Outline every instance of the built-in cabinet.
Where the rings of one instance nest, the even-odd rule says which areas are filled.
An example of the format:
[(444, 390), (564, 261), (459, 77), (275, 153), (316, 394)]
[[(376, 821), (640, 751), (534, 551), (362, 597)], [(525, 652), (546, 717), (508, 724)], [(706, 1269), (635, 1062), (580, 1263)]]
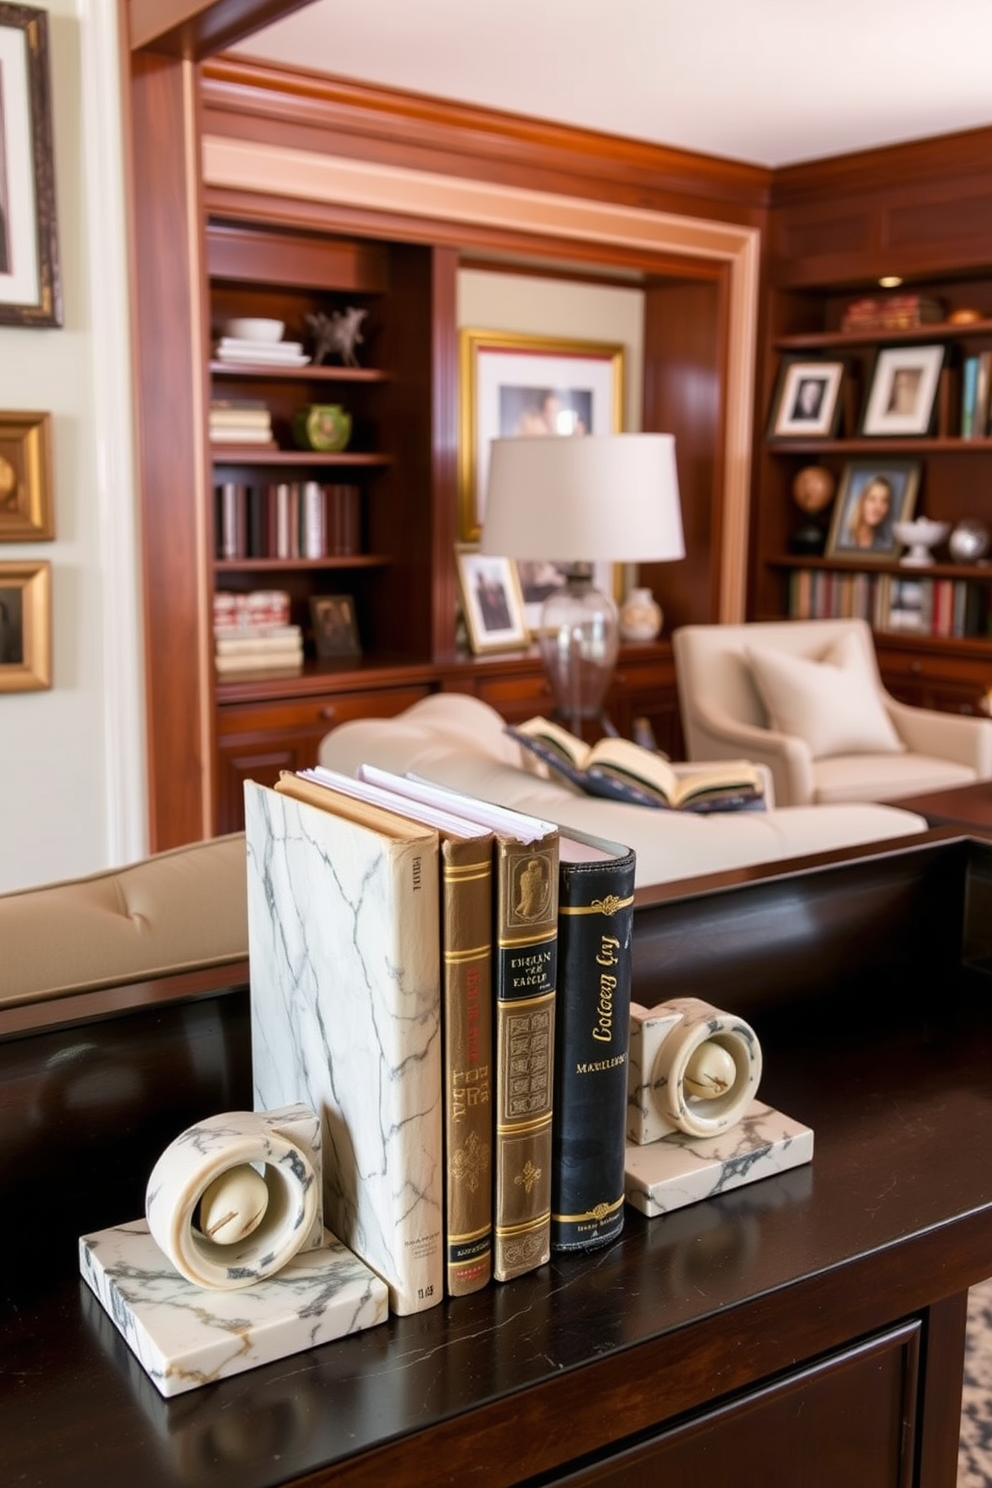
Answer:
[[(879, 151), (777, 173), (770, 217), (770, 283), (757, 415), (750, 618), (860, 613), (873, 624), (883, 678), (894, 695), (918, 705), (970, 713), (981, 711), (992, 679), (992, 562), (954, 562), (945, 538), (929, 567), (908, 569), (900, 564), (901, 545), (889, 561), (804, 549), (798, 534), (810, 523), (793, 498), (793, 482), (805, 466), (825, 467), (843, 497), (845, 473), (907, 462), (920, 474), (914, 513), (955, 526), (968, 518), (992, 527), (992, 440), (985, 427), (969, 433), (963, 421), (965, 363), (992, 349), (992, 262), (988, 255), (992, 218), (992, 192), (976, 188), (977, 134)], [(930, 423), (919, 434), (881, 437), (864, 433), (863, 419), (881, 351), (938, 346), (942, 363)], [(837, 418), (829, 434), (809, 439), (775, 431), (783, 368), (797, 361), (844, 363)], [(844, 313), (856, 300), (919, 296), (934, 317), (912, 327), (844, 330)], [(878, 281), (889, 274), (902, 280), (887, 290)], [(975, 313), (966, 324), (951, 318), (964, 309)], [(918, 619), (898, 599), (922, 605)], [(832, 513), (824, 513), (824, 537)]]

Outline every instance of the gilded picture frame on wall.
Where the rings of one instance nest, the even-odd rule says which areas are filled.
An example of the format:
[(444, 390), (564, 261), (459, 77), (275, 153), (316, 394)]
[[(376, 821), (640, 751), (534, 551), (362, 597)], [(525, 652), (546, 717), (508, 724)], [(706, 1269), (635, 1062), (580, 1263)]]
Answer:
[(28, 542), (53, 539), (55, 534), (52, 471), (52, 448), (51, 417), (47, 412), (0, 412), (0, 543)]
[(42, 328), (62, 326), (62, 303), (58, 248), (47, 11), (20, 4), (0, 3), (0, 75), (4, 81), (0, 97), (0, 324)]
[(0, 563), (0, 694), (49, 689), (52, 683), (51, 566), (47, 561)]
[[(459, 451), (460, 539), (468, 544), (479, 541), (484, 517), (490, 446), (492, 438), (543, 435), (566, 437), (620, 433), (623, 426), (625, 389), (625, 348), (618, 344), (468, 328), (460, 333), (460, 436)], [(529, 633), (537, 633), (542, 605), (549, 592), (564, 585), (569, 555), (563, 554), (561, 563), (518, 561), (516, 571)], [(617, 592), (619, 570), (615, 564), (595, 563), (594, 584), (607, 592)]]

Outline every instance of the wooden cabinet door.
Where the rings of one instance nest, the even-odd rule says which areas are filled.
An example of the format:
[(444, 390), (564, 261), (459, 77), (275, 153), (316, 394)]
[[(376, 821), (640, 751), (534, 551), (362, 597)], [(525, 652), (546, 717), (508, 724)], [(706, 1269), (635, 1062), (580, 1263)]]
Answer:
[(239, 830), (244, 826), (243, 785), (247, 779), (272, 786), (284, 769), (293, 771), (314, 766), (322, 737), (339, 724), (358, 717), (393, 717), (432, 691), (427, 685), (410, 685), (291, 700), (227, 705), (219, 708), (216, 830), (219, 834)]
[(569, 1488), (627, 1488), (633, 1483), (704, 1485), (708, 1488), (740, 1488), (747, 1483), (766, 1488), (854, 1488), (903, 1488), (914, 1480), (914, 1434), (922, 1325), (917, 1319), (812, 1365), (672, 1429), (603, 1463), (555, 1479)]

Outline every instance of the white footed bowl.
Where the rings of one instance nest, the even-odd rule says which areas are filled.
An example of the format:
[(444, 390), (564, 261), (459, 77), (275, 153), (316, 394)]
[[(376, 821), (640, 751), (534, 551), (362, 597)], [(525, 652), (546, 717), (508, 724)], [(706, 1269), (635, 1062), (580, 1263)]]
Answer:
[(285, 323), (281, 320), (261, 318), (236, 318), (225, 322), (222, 328), (225, 336), (235, 339), (271, 344), (281, 341), (285, 328)]
[(910, 521), (900, 521), (893, 524), (893, 531), (898, 541), (906, 546), (909, 550), (900, 560), (901, 566), (927, 566), (933, 563), (931, 549), (946, 538), (950, 530), (950, 523), (920, 517)]

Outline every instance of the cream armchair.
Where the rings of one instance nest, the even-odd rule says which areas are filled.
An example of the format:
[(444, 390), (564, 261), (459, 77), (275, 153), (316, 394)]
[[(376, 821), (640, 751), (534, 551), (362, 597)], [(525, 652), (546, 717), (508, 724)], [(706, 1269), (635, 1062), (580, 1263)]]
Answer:
[(748, 758), (767, 765), (772, 772), (778, 805), (888, 800), (992, 777), (992, 719), (941, 713), (902, 705), (885, 691), (879, 674), (870, 627), (858, 618), (726, 625), (689, 625), (672, 634), (679, 702), (688, 759)]

